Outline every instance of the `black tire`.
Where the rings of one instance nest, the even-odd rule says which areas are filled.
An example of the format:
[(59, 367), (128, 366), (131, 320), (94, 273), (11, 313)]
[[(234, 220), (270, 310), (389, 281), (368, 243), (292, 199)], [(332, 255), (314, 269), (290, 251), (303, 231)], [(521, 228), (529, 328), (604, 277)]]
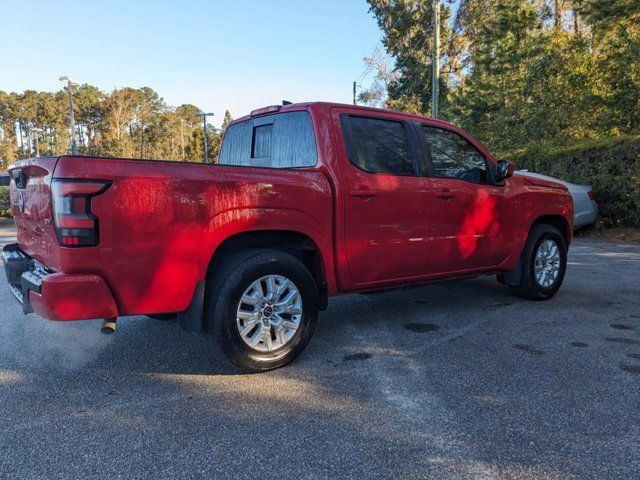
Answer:
[[(241, 370), (248, 372), (261, 372), (284, 366), (296, 358), (304, 349), (312, 336), (317, 322), (319, 307), (319, 290), (313, 276), (303, 263), (292, 255), (276, 250), (256, 249), (235, 254), (227, 259), (212, 272), (207, 280), (207, 288), (205, 300), (205, 314), (208, 330), (216, 336), (219, 347), (227, 359)], [(250, 347), (242, 339), (236, 323), (237, 310), (242, 294), (255, 281), (265, 276), (274, 274), (283, 276), (291, 280), (298, 289), (302, 302), (302, 313), (298, 328), (292, 338), (281, 347), (269, 352), (263, 352)]]
[[(519, 285), (511, 285), (510, 288), (515, 295), (532, 300), (545, 300), (550, 298), (556, 294), (562, 283), (566, 271), (567, 259), (567, 247), (565, 239), (556, 227), (548, 224), (538, 224), (531, 229), (520, 258), (520, 262), (521, 276)], [(537, 280), (535, 274), (535, 257), (539, 246), (547, 239), (553, 240), (558, 247), (560, 258), (560, 265), (557, 278), (554, 283), (547, 287), (541, 286)]]

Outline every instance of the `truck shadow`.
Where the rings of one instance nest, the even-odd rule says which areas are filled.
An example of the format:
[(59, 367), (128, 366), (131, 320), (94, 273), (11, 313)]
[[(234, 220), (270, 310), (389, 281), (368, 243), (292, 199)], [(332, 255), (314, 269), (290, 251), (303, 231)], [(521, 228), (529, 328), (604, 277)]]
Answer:
[[(315, 334), (305, 352), (287, 369), (304, 368), (321, 363), (340, 363), (346, 357), (361, 353), (370, 353), (380, 348), (403, 351), (405, 355), (416, 354), (426, 342), (467, 331), (481, 318), (494, 319), (501, 312), (511, 312), (503, 318), (517, 319), (522, 308), (544, 312), (563, 307), (562, 297), (578, 298), (592, 311), (606, 313), (612, 306), (606, 292), (575, 288), (571, 279), (589, 278), (593, 267), (581, 264), (581, 254), (574, 255), (572, 260), (579, 260), (569, 271), (567, 283), (552, 302), (533, 303), (513, 297), (507, 288), (486, 277), (376, 293), (332, 298), (328, 310), (321, 313)], [(4, 288), (0, 301), (11, 307), (4, 314), (11, 318), (5, 324), (5, 334), (0, 341), (2, 348), (0, 356), (6, 366), (19, 366), (31, 370), (58, 370), (71, 372), (86, 368), (103, 372), (191, 375), (235, 375), (240, 373), (222, 357), (213, 336), (192, 335), (183, 331), (175, 321), (158, 321), (142, 316), (120, 318), (115, 336), (105, 336), (99, 333), (101, 321), (63, 322), (50, 322), (32, 315), (22, 319), (18, 304)]]
[(207, 375), (232, 375), (241, 373), (222, 357), (214, 337), (210, 335), (196, 335), (185, 332), (175, 320), (161, 321), (142, 316), (119, 318), (118, 329), (108, 347), (100, 352), (100, 355), (86, 367), (93, 369), (98, 368), (115, 372), (129, 372), (159, 374)]
[[(370, 331), (376, 334), (390, 330), (401, 337), (417, 330), (407, 327), (407, 319), (429, 322), (438, 326), (428, 330), (441, 330), (446, 334), (466, 326), (476, 318), (468, 313), (477, 306), (476, 301), (451, 303), (451, 298), (481, 299), (482, 306), (491, 311), (521, 301), (509, 295), (508, 290), (491, 281), (481, 280), (459, 280), (446, 283), (388, 291), (366, 295), (353, 295), (332, 299), (327, 311), (321, 312), (315, 334), (306, 350), (293, 364), (304, 368), (320, 363), (340, 361), (362, 347), (361, 336)], [(175, 320), (160, 321), (141, 316), (120, 318), (118, 322), (118, 330), (106, 347), (88, 364), (87, 368), (123, 373), (127, 372), (187, 375), (236, 375), (242, 373), (222, 357), (214, 335), (194, 335), (183, 331)], [(369, 338), (375, 345), (375, 334)], [(398, 349), (407, 347), (399, 344)]]

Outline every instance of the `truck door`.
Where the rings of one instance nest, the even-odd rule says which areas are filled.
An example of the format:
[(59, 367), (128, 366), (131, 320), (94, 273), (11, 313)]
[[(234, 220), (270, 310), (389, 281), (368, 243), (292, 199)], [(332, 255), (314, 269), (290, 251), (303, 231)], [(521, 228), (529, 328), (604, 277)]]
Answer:
[(434, 201), (430, 212), (432, 248), (427, 270), (431, 274), (444, 273), (497, 266), (508, 256), (511, 250), (511, 237), (509, 224), (514, 222), (507, 215), (508, 204), (507, 197), (509, 190), (505, 185), (494, 185), (490, 161), (467, 139), (452, 130), (423, 124), (421, 128), (431, 162), (431, 178)]
[(332, 109), (332, 117), (337, 135), (344, 204), (343, 216), (343, 239), (348, 263), (350, 280), (355, 284), (381, 283), (424, 275), (429, 252), (428, 231), (428, 179), (421, 176), (416, 148), (416, 138), (410, 125), (397, 115), (363, 114), (362, 110)]

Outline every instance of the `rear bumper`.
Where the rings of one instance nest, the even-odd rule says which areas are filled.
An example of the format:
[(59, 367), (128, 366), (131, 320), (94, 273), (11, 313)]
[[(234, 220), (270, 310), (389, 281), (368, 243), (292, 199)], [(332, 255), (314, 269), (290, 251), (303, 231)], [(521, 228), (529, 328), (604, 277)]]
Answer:
[(68, 274), (54, 272), (33, 259), (20, 250), (17, 243), (4, 246), (2, 253), (3, 261), (10, 290), (22, 305), (24, 314), (34, 312), (50, 320), (76, 320), (96, 318), (115, 318), (118, 314), (116, 303), (111, 292), (103, 278), (97, 275), (89, 274)]

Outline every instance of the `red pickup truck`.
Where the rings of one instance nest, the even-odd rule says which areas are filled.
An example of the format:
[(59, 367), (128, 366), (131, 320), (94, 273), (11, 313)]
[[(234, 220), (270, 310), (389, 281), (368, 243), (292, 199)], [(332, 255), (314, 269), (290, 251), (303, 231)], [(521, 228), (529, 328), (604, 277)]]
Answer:
[(211, 164), (73, 156), (31, 158), (10, 165), (11, 198), (19, 242), (4, 247), (3, 258), (10, 287), (25, 309), (52, 320), (113, 319), (119, 316), (174, 314), (187, 331), (214, 333), (224, 354), (242, 370), (259, 371), (280, 367), (295, 358), (310, 340), (320, 310), (326, 309), (328, 296), (393, 288), (463, 277), (494, 274), (516, 294), (532, 299), (547, 299), (557, 292), (565, 274), (568, 246), (572, 239), (573, 205), (566, 187), (554, 182), (515, 174), (511, 163), (496, 160), (480, 143), (449, 123), (409, 114), (332, 103), (307, 103), (261, 108), (232, 123), (225, 133), (217, 165)]

